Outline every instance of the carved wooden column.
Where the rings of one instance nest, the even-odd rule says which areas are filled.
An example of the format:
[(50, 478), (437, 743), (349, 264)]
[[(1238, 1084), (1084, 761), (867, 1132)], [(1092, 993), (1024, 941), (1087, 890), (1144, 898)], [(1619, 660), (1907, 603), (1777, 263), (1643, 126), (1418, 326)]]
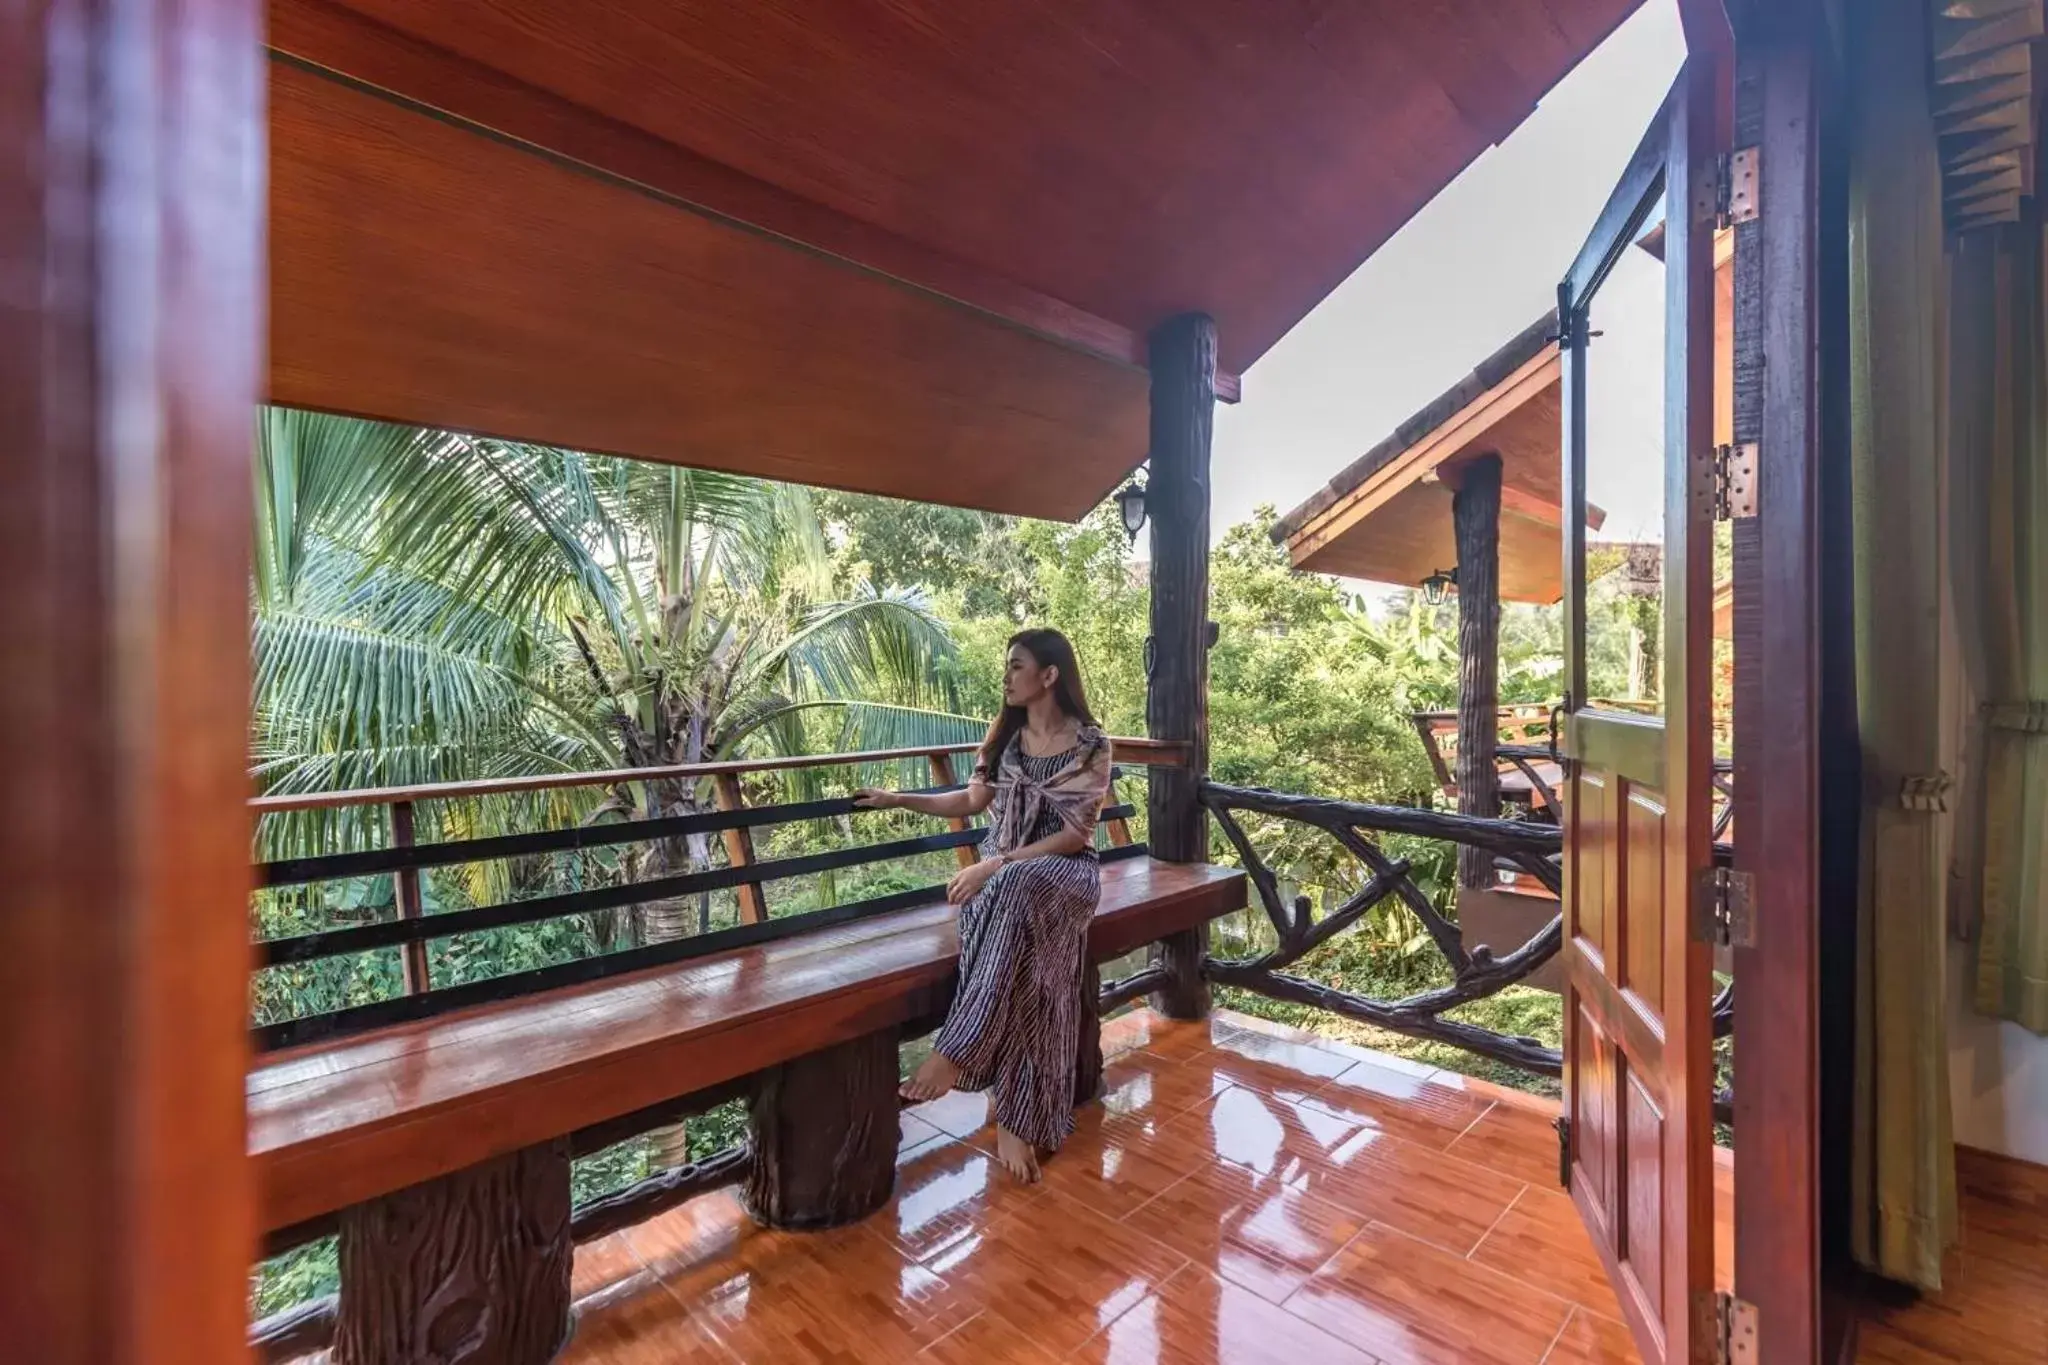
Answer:
[(743, 1191), (750, 1211), (766, 1226), (787, 1229), (825, 1229), (856, 1221), (879, 1209), (892, 1195), (902, 1107), (898, 1095), (898, 1031), (890, 1028), (780, 1065), (762, 1074), (750, 1107), (753, 1162)]
[[(1197, 802), (1197, 786), (1207, 767), (1208, 591), (1211, 442), (1215, 396), (1216, 330), (1212, 318), (1190, 313), (1161, 324), (1150, 337), (1150, 469), (1146, 500), (1151, 524), (1151, 636), (1148, 662), (1147, 725), (1151, 737), (1186, 742), (1190, 750), (1187, 767), (1152, 769), (1148, 802), (1150, 851), (1168, 861), (1201, 862), (1207, 858), (1207, 818)], [(1174, 935), (1154, 948), (1154, 960), (1170, 971), (1172, 984), (1152, 996), (1152, 1007), (1174, 1018), (1199, 1019), (1209, 1011), (1209, 991), (1200, 974), (1207, 941), (1206, 926)]]
[(342, 1211), (340, 1219), (340, 1290), (333, 1365), (543, 1365), (558, 1354), (568, 1334), (572, 1258), (569, 1148), (566, 1139), (519, 1151)]
[[(1460, 813), (1491, 818), (1499, 815), (1497, 756), (1500, 601), (1499, 594), (1499, 554), (1502, 466), (1499, 455), (1486, 455), (1462, 466), (1452, 506), (1457, 557), (1460, 671), (1458, 748), (1456, 770)], [(1459, 847), (1460, 886), (1482, 890), (1494, 884), (1493, 854), (1479, 847)]]

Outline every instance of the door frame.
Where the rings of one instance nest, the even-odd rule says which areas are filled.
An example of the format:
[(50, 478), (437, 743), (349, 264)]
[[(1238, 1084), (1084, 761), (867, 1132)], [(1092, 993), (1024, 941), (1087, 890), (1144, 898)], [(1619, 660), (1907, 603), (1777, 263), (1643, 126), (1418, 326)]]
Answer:
[[(1839, 130), (1840, 64), (1826, 0), (1728, 0), (1736, 53), (1734, 145), (1758, 150), (1759, 215), (1737, 227), (1734, 440), (1758, 445), (1758, 515), (1735, 523), (1735, 796), (1738, 869), (1751, 877), (1755, 935), (1733, 949), (1738, 1064), (1735, 1071), (1735, 1293), (1755, 1308), (1760, 1358), (1792, 1365), (1853, 1358), (1854, 1316), (1847, 1292), (1847, 1161), (1822, 1162), (1822, 1151), (1848, 1151), (1852, 1078), (1859, 801), (1846, 488), (1846, 162)], [(1745, 1035), (1772, 1045), (1740, 1053)]]

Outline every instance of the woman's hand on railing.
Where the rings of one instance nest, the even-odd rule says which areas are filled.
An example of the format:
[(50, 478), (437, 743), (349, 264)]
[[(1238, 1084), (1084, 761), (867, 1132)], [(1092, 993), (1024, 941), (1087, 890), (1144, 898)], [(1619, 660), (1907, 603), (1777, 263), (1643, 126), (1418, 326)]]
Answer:
[(861, 787), (855, 793), (853, 799), (856, 806), (863, 809), (885, 810), (899, 807), (904, 804), (900, 794), (892, 791), (869, 787)]

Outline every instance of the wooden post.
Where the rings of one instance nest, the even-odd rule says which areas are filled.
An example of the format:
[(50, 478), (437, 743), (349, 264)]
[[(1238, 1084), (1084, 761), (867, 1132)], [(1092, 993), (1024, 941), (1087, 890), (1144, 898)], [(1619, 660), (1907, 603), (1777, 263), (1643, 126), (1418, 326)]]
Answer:
[(750, 1107), (752, 1166), (745, 1183), (745, 1202), (758, 1221), (771, 1228), (815, 1230), (856, 1222), (884, 1205), (892, 1195), (902, 1107), (898, 1092), (899, 1029), (891, 1028), (775, 1066), (760, 1076)]
[[(1460, 676), (1457, 766), (1459, 813), (1492, 818), (1499, 815), (1497, 747), (1499, 720), (1499, 553), (1502, 465), (1499, 455), (1486, 455), (1462, 466), (1453, 505), (1459, 603)], [(1493, 855), (1485, 849), (1461, 845), (1459, 853), (1459, 881), (1462, 888), (1487, 889), (1495, 883)]]
[[(741, 922), (748, 924), (766, 922), (768, 915), (762, 883), (755, 881), (741, 882), (736, 888)], [(756, 861), (750, 830), (743, 827), (721, 831), (730, 866), (737, 867), (750, 866)], [(739, 778), (732, 774), (719, 774), (714, 779), (715, 804), (720, 811), (736, 811), (743, 808), (744, 800)]]
[[(400, 945), (404, 993), (409, 994), (423, 993), (432, 987), (425, 941), (414, 941)], [(423, 914), (423, 904), (420, 892), (418, 869), (400, 869), (393, 878), (397, 913), (400, 919), (419, 919)], [(390, 808), (392, 847), (409, 848), (415, 845), (415, 813), (412, 801), (395, 801)]]
[[(958, 784), (957, 770), (952, 753), (939, 752), (928, 755), (931, 778), (935, 785), (950, 786)], [(979, 856), (972, 846), (963, 846), (955, 850), (957, 865), (964, 869), (974, 864)], [(948, 828), (955, 831), (963, 831), (969, 827), (969, 820), (957, 817), (946, 820)]]
[(557, 1355), (568, 1336), (572, 1255), (569, 1141), (564, 1139), (509, 1154), (342, 1211), (340, 1219), (340, 1292), (332, 1365), (391, 1365), (395, 1362), (433, 1362), (437, 1365), (543, 1365)]
[[(1167, 861), (1198, 862), (1207, 859), (1207, 819), (1196, 798), (1207, 764), (1208, 599), (1210, 475), (1216, 357), (1216, 325), (1207, 315), (1187, 314), (1164, 323), (1150, 336), (1150, 470), (1146, 498), (1151, 524), (1151, 637), (1148, 643), (1147, 725), (1150, 737), (1185, 742), (1189, 747), (1187, 766), (1153, 768), (1148, 786), (1149, 845), (1153, 855)], [(1172, 1018), (1199, 1019), (1208, 1013), (1209, 993), (1200, 971), (1206, 952), (1206, 927), (1175, 934), (1155, 947), (1153, 958), (1171, 973), (1171, 985), (1152, 996), (1153, 1007)]]
[(257, 1240), (245, 1121), (250, 820), (246, 810), (251, 454), (263, 341), (263, 6), (255, 0), (133, 0), (119, 5), (27, 0), (0, 16), (0, 610), (0, 714), (7, 722), (0, 860), (0, 1361), (199, 1364), (243, 1359), (248, 1265)]

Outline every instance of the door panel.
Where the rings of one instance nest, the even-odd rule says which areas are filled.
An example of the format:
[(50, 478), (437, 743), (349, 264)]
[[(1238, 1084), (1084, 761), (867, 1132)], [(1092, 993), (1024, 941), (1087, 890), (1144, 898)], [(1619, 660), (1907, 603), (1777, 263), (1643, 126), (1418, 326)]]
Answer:
[(1626, 853), (1623, 896), (1636, 910), (1625, 920), (1626, 942), (1619, 956), (1624, 968), (1616, 982), (1627, 994), (1644, 1024), (1661, 1036), (1665, 989), (1664, 973), (1666, 937), (1662, 900), (1666, 829), (1664, 802), (1652, 788), (1637, 784), (1629, 784), (1620, 842)]
[[(1707, 504), (1714, 415), (1713, 148), (1709, 72), (1689, 63), (1560, 291), (1564, 402), (1566, 753), (1566, 1078), (1570, 1192), (1605, 1261), (1639, 1349), (1648, 1365), (1678, 1365), (1705, 1348), (1694, 1303), (1712, 1291), (1710, 956), (1690, 932), (1693, 889), (1710, 864), (1712, 698), (1710, 685), (1712, 524)], [(1586, 514), (1608, 488), (1603, 539), (1589, 545)], [(1643, 404), (1644, 375), (1662, 384), (1661, 403)]]

